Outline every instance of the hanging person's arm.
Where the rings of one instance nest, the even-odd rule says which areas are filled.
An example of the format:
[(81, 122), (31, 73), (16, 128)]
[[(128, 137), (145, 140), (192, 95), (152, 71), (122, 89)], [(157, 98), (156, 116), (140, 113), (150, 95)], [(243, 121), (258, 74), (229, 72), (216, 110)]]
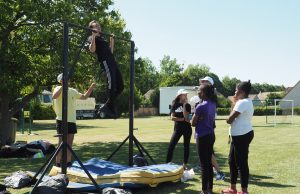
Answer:
[(84, 94), (81, 94), (80, 99), (84, 100), (88, 98), (92, 92), (93, 90), (96, 86), (95, 82), (94, 84), (93, 82), (90, 87), (88, 89)]
[(115, 35), (113, 34), (111, 34), (110, 39), (110, 45), (111, 51), (113, 54), (114, 48), (114, 39)]
[(96, 42), (95, 41), (97, 33), (93, 32), (91, 38), (91, 44), (90, 42), (89, 48), (90, 52), (95, 53), (96, 49)]

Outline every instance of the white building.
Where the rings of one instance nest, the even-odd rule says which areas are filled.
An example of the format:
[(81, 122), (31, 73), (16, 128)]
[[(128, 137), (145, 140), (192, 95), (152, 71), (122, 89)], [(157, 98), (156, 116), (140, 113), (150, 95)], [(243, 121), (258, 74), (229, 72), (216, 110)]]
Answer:
[(298, 81), (298, 83), (287, 93), (283, 99), (284, 100), (293, 100), (294, 102), (294, 107), (300, 107), (300, 81)]

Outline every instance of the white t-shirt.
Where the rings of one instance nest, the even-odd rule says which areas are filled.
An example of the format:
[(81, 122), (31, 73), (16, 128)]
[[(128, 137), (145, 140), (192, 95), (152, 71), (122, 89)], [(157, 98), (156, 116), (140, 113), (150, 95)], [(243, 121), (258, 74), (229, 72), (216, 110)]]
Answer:
[(194, 96), (190, 98), (191, 112), (194, 113), (195, 111), (196, 106), (195, 105), (201, 101), (200, 97), (197, 95), (198, 96)]
[(238, 117), (233, 121), (229, 130), (229, 134), (232, 136), (238, 136), (246, 134), (251, 131), (253, 130), (251, 122), (254, 111), (252, 100), (249, 98), (245, 98), (247, 99), (238, 100), (236, 104), (235, 105), (233, 110), (238, 112), (240, 113)]
[[(76, 122), (76, 99), (78, 99), (81, 97), (81, 93), (79, 93), (76, 89), (68, 87), (68, 108), (67, 112), (68, 112), (67, 118), (68, 116), (67, 122), (77, 123)], [(59, 95), (57, 99), (54, 99), (54, 110), (57, 116), (56, 119), (58, 120), (62, 120), (62, 91), (60, 95)], [(63, 86), (58, 86), (54, 89), (54, 93), (55, 92), (61, 88)]]

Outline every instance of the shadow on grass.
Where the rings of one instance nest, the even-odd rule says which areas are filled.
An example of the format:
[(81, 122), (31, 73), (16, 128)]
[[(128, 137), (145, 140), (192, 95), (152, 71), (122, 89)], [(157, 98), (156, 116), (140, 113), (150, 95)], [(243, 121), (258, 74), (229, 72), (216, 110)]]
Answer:
[[(95, 157), (106, 160), (111, 154), (120, 144), (120, 142), (111, 142), (107, 143), (97, 142), (87, 143), (73, 146), (73, 148), (76, 154), (80, 159), (83, 162)], [(39, 159), (23, 158), (11, 158), (7, 159), (0, 159), (0, 180), (2, 180), (11, 173), (20, 170), (36, 171), (46, 162), (46, 158)], [(149, 187), (141, 189), (137, 189), (134, 193), (146, 193), (150, 194), (153, 193), (198, 193), (200, 188), (200, 182), (194, 181), (192, 182), (187, 182), (183, 184), (179, 182), (175, 183), (163, 183), (153, 188)], [(166, 155), (168, 144), (167, 142), (155, 142), (151, 143), (141, 143), (157, 163), (165, 163)], [(296, 187), (292, 185), (287, 185), (266, 181), (266, 179), (270, 180), (274, 179), (272, 177), (257, 175), (251, 175), (250, 180), (250, 184), (256, 185), (262, 187), (273, 187), (277, 188)], [(128, 165), (128, 143), (125, 143), (110, 161), (121, 164)], [(196, 146), (193, 142), (190, 147), (190, 152), (189, 167), (194, 167), (198, 165), (198, 158), (196, 148)], [(179, 143), (176, 147), (173, 157), (173, 163), (182, 164), (183, 156), (183, 144)], [(216, 153), (219, 164), (221, 168), (227, 167), (227, 156)], [(134, 154), (138, 153), (137, 147), (134, 147)], [(229, 182), (228, 178), (224, 182)], [(227, 173), (226, 177), (230, 177)], [(146, 159), (150, 162), (149, 158)], [(191, 185), (197, 185), (192, 187)]]
[[(56, 130), (56, 124), (54, 120), (53, 122), (41, 123), (34, 123), (32, 126), (32, 130), (33, 132), (39, 130), (43, 130), (41, 131), (48, 130)], [(79, 129), (84, 128), (84, 129), (99, 128), (103, 128), (105, 127), (98, 126), (94, 126), (81, 124), (77, 124), (77, 128)], [(29, 123), (25, 123), (24, 125), (24, 129), (28, 129), (29, 127)]]
[[(274, 178), (269, 176), (255, 175), (251, 174), (249, 178), (249, 185), (256, 185), (256, 186), (268, 188), (268, 187), (273, 188), (283, 188), (296, 187), (295, 185), (281, 184), (277, 183), (273, 183), (269, 181), (263, 181), (267, 179), (271, 180)], [(230, 181), (229, 176), (230, 178), (230, 174), (226, 174), (226, 178), (224, 180), (226, 183), (227, 181), (229, 186)], [(238, 183), (239, 184), (240, 184), (239, 180)]]
[(267, 128), (274, 128), (274, 125), (269, 125), (271, 124), (267, 125), (268, 124), (264, 125), (253, 125), (253, 127)]

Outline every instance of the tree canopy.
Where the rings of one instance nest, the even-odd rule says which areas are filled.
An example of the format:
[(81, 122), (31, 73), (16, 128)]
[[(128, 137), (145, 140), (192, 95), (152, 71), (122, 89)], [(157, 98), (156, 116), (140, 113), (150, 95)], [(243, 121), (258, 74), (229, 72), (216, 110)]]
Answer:
[[(63, 43), (63, 22), (70, 22), (86, 27), (91, 20), (98, 20), (104, 32), (128, 39), (131, 39), (131, 33), (125, 29), (126, 25), (119, 12), (109, 8), (113, 4), (113, 0), (94, 0), (82, 1), (78, 0), (68, 1), (46, 0), (7, 0), (0, 2), (0, 95), (0, 114), (1, 118), (0, 133), (0, 145), (7, 142), (7, 135), (11, 117), (23, 107), (44, 88), (50, 89), (56, 84), (56, 76), (63, 71), (62, 61)], [(143, 94), (151, 89), (155, 89), (155, 99), (151, 100), (154, 104), (158, 104), (158, 86), (194, 86), (199, 84), (199, 77), (211, 76), (214, 80), (216, 89), (226, 97), (234, 94), (236, 84), (241, 80), (234, 78), (224, 77), (221, 82), (219, 78), (206, 64), (189, 64), (184, 70), (184, 64), (178, 63), (177, 59), (165, 55), (159, 64), (153, 64), (146, 56), (135, 59), (135, 109), (143, 102)], [(86, 41), (90, 32), (72, 27), (69, 31), (69, 68), (76, 63), (74, 75), (71, 79), (71, 85), (83, 92), (93, 80), (97, 82), (97, 87), (93, 94), (98, 102), (104, 101), (106, 97), (106, 81), (101, 74), (101, 70), (95, 57), (87, 49), (88, 45)], [(114, 55), (118, 63), (125, 82), (125, 89), (118, 101), (119, 111), (124, 112), (128, 111), (130, 56), (130, 46), (127, 42), (115, 40)], [(275, 86), (264, 83), (262, 84), (253, 84), (253, 94), (262, 91), (268, 91), (272, 92), (285, 90), (283, 86)], [(77, 62), (75, 57), (79, 51), (80, 46), (84, 41), (85, 45)], [(159, 70), (155, 67), (159, 66)]]
[[(109, 10), (109, 6), (112, 4), (112, 0), (104, 0), (100, 1), (96, 0), (82, 1), (78, 0), (70, 1), (50, 1), (28, 0), (9, 0), (0, 2), (0, 81), (0, 106), (1, 110), (0, 145), (6, 140), (6, 129), (9, 128), (9, 118), (13, 115), (44, 87), (49, 87), (56, 83), (56, 77), (62, 70), (62, 54), (63, 22), (70, 22), (87, 27), (89, 21), (96, 19), (100, 22), (104, 31), (129, 39), (131, 38), (131, 33), (125, 30), (125, 22), (117, 11)], [(95, 61), (94, 57), (84, 49), (76, 66), (75, 72), (71, 85), (74, 85), (80, 89), (86, 88), (90, 79), (94, 77), (99, 68)], [(116, 41), (116, 57), (119, 62), (125, 78), (125, 84), (128, 84), (128, 75), (130, 55), (129, 51), (130, 45), (124, 42)], [(87, 35), (84, 30), (72, 28), (69, 32), (69, 39), (70, 43), (69, 54), (69, 65), (73, 65), (75, 54), (78, 52), (79, 46)], [(16, 101), (17, 98), (22, 98), (22, 100)]]

